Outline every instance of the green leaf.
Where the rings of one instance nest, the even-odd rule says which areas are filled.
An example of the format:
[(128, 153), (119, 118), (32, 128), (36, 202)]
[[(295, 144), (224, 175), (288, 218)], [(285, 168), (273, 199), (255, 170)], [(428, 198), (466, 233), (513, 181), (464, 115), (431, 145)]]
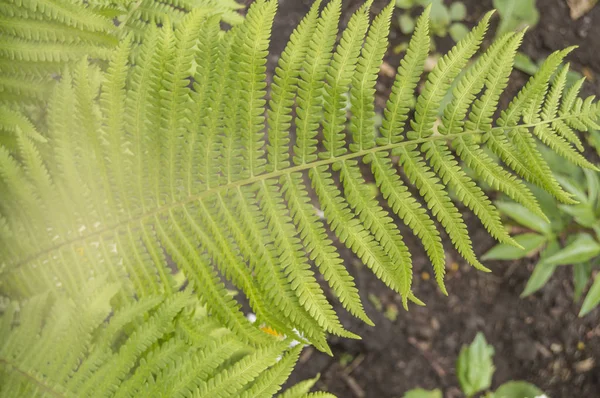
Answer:
[(457, 1), (456, 2), (452, 2), (452, 3), (449, 9), (450, 17), (453, 21), (461, 21), (465, 19), (467, 15), (467, 9), (463, 2)]
[(560, 250), (560, 246), (557, 240), (552, 240), (542, 252), (541, 255), (541, 261), (537, 263), (531, 276), (528, 281), (526, 286), (520, 297), (522, 298), (530, 295), (544, 286), (553, 274), (556, 268), (555, 266), (548, 266), (543, 263), (543, 259), (553, 255)]
[(596, 150), (599, 155), (600, 155), (600, 131), (590, 131), (588, 137), (588, 141)]
[(442, 398), (443, 396), (441, 390), (437, 389), (433, 390), (427, 390), (419, 388), (408, 391), (403, 398)]
[(401, 14), (398, 18), (398, 23), (403, 34), (409, 34), (413, 32), (415, 27), (415, 20), (407, 13), (403, 14)]
[(552, 233), (551, 224), (539, 216), (531, 212), (530, 210), (519, 204), (510, 202), (496, 202), (496, 205), (500, 211), (520, 224), (533, 230), (548, 235)]
[(560, 210), (574, 218), (575, 221), (579, 224), (586, 227), (591, 227), (595, 224), (596, 220), (594, 209), (590, 203), (586, 202), (578, 205), (559, 205)]
[(506, 244), (499, 244), (495, 246), (482, 256), (482, 260), (510, 260), (519, 259), (525, 257), (533, 251), (538, 249), (547, 242), (547, 237), (545, 236), (534, 233), (526, 233), (514, 237), (514, 240), (523, 247), (521, 248)]
[(448, 31), (452, 39), (456, 42), (458, 42), (468, 35), (469, 31), (469, 30), (464, 24), (460, 23), (454, 23), (450, 26), (449, 31)]
[(591, 275), (592, 268), (590, 263), (583, 263), (574, 265), (573, 270), (574, 292), (574, 301), (579, 301), (584, 291), (588, 281), (590, 279)]
[(534, 75), (539, 69), (539, 66), (527, 55), (521, 52), (518, 52), (515, 57), (514, 66), (517, 69), (530, 75)]
[[(588, 198), (585, 192), (585, 189), (583, 185), (583, 181), (580, 182), (576, 180), (570, 172), (568, 176), (558, 175), (556, 177), (557, 181), (570, 193), (574, 195), (575, 198), (578, 202), (583, 203), (587, 202)], [(561, 162), (564, 163), (564, 161)]]
[(535, 4), (535, 0), (493, 0), (493, 6), (498, 12), (501, 18), (501, 21), (495, 36), (500, 37), (506, 33), (522, 29), (528, 26), (533, 27), (539, 22), (539, 13)]
[(600, 196), (600, 173), (592, 171), (593, 170), (584, 169), (584, 173), (586, 177), (586, 181), (588, 194), (588, 201), (593, 205), (597, 203)]
[(594, 309), (600, 302), (600, 273), (595, 278), (594, 282), (587, 295), (580, 311), (579, 316), (582, 317), (586, 315)]
[(472, 397), (477, 393), (488, 389), (491, 385), (492, 377), (494, 373), (495, 369), (492, 358), (494, 354), (494, 350), (493, 346), (487, 344), (485, 337), (482, 333), (478, 333), (471, 345), (462, 347), (456, 366), (456, 371), (460, 386), (467, 397)]
[(409, 9), (416, 5), (414, 0), (396, 0), (396, 4), (395, 2), (396, 7), (404, 9)]
[(496, 398), (535, 398), (544, 394), (541, 390), (534, 385), (523, 381), (510, 381), (500, 386), (494, 394), (493, 397)]
[(451, 17), (448, 8), (444, 5), (442, 0), (431, 0), (431, 11), (430, 16), (432, 25), (443, 26), (448, 26), (451, 21)]
[(543, 260), (544, 265), (549, 266), (567, 265), (581, 263), (588, 261), (596, 256), (600, 255), (600, 244), (590, 235), (586, 233), (581, 233), (576, 236), (574, 241), (558, 252), (551, 256)]

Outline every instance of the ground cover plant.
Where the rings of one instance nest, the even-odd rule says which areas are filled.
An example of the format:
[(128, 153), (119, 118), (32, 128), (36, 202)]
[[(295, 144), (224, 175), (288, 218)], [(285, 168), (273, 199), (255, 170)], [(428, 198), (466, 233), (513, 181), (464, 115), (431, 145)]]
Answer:
[(508, 260), (522, 258), (529, 255), (540, 253), (540, 258), (521, 296), (526, 297), (541, 289), (552, 276), (558, 266), (573, 265), (574, 301), (580, 301), (590, 280), (594, 280), (581, 305), (580, 315), (584, 316), (594, 309), (600, 302), (600, 277), (592, 278), (592, 272), (600, 263), (600, 245), (598, 241), (600, 234), (600, 225), (599, 216), (600, 208), (599, 197), (600, 177), (599, 173), (588, 170), (584, 172), (577, 168), (570, 168), (548, 151), (545, 155), (552, 170), (554, 170), (562, 185), (577, 198), (578, 205), (560, 205), (553, 198), (540, 191), (534, 191), (550, 220), (548, 221), (538, 218), (517, 204), (502, 202), (497, 203), (501, 211), (515, 221), (517, 225), (526, 230), (514, 237), (523, 248), (508, 247), (501, 244), (496, 246), (484, 255), (484, 259)]
[[(387, 102), (381, 128), (375, 129), (374, 88), (387, 44), (393, 1), (371, 21), (368, 1), (351, 18), (337, 46), (341, 1), (317, 2), (289, 40), (270, 85), (266, 83), (265, 66), (276, 1), (256, 1), (242, 22), (226, 32), (221, 29), (221, 14), (201, 8), (191, 10), (177, 25), (148, 26), (139, 45), (135, 33), (123, 36), (103, 67), (84, 57), (61, 71), (41, 119), (33, 121), (9, 103), (1, 127), (10, 135), (0, 152), (2, 195), (0, 226), (2, 262), (2, 393), (7, 396), (107, 396), (165, 389), (174, 396), (271, 396), (277, 392), (294, 365), (300, 348), (287, 349), (295, 340), (331, 353), (326, 337), (331, 334), (353, 339), (359, 337), (344, 328), (314, 274), (321, 274), (346, 310), (369, 325), (358, 291), (327, 230), (331, 232), (402, 299), (403, 306), (423, 303), (413, 294), (411, 256), (393, 216), (404, 222), (423, 243), (440, 289), (444, 293), (445, 254), (439, 224), (454, 247), (476, 269), (487, 270), (476, 257), (462, 214), (450, 198), (450, 191), (479, 218), (490, 234), (501, 242), (515, 244), (502, 225), (496, 207), (464, 169), (469, 168), (495, 188), (543, 218), (541, 208), (524, 181), (537, 185), (564, 203), (574, 203), (572, 196), (559, 185), (537, 148), (536, 138), (576, 165), (595, 169), (571, 142), (573, 132), (595, 127), (600, 108), (593, 98), (580, 99), (576, 90), (565, 91), (560, 79), (550, 83), (571, 48), (553, 53), (497, 118), (499, 96), (504, 91), (523, 32), (505, 34), (487, 49), (480, 50), (492, 13), (488, 13), (428, 74), (412, 115), (405, 103), (413, 97), (429, 48), (429, 7), (420, 18)], [(244, 294), (257, 317), (256, 326), (246, 320), (231, 287)], [(435, 124), (441, 101), (455, 79), (459, 80), (439, 126)], [(469, 72), (459, 77), (459, 72), (479, 50), (479, 57)], [(377, 194), (365, 184), (367, 174), (376, 182)], [(284, 396), (302, 396), (306, 384)], [(501, 163), (486, 155), (485, 147), (499, 157)], [(214, 340), (231, 338), (231, 348)]]
[[(541, 398), (546, 396), (540, 389), (533, 385), (524, 381), (509, 381), (499, 386), (497, 390), (493, 391), (489, 391), (491, 386), (493, 375), (495, 371), (493, 360), (495, 350), (493, 346), (488, 344), (483, 334), (478, 333), (473, 341), (470, 345), (462, 347), (456, 362), (456, 371), (458, 380), (463, 394), (468, 398), (484, 394), (484, 398)], [(408, 391), (403, 398), (442, 398), (442, 393), (440, 389), (431, 390), (427, 390), (420, 388)]]

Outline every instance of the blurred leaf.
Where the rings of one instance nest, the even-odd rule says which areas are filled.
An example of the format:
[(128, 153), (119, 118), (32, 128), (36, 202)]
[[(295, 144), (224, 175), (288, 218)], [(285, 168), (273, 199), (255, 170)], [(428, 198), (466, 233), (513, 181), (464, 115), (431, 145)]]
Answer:
[(570, 162), (565, 161), (565, 159), (547, 146), (540, 143), (538, 145), (538, 149), (541, 153), (554, 173), (561, 177), (565, 177), (575, 180), (574, 184), (579, 185), (583, 184), (585, 179), (582, 171), (580, 167)]
[(451, 4), (449, 9), (450, 17), (453, 21), (462, 21), (466, 18), (467, 14), (467, 9), (463, 2), (460, 1), (456, 1)]
[(451, 17), (448, 8), (444, 5), (443, 0), (431, 0), (431, 6), (432, 4), (430, 15), (431, 25), (448, 26), (451, 22)]
[(416, 5), (414, 0), (396, 0), (396, 7), (404, 9), (409, 9)]
[(582, 263), (588, 261), (596, 256), (600, 255), (600, 244), (590, 235), (586, 233), (581, 233), (576, 236), (574, 241), (558, 252), (543, 260), (544, 265), (551, 266), (568, 265)]
[(555, 231), (561, 231), (572, 221), (572, 217), (559, 210), (557, 200), (550, 194), (541, 188), (535, 185), (528, 184), (528, 186), (537, 199), (543, 212), (549, 218), (552, 230)]
[(600, 131), (597, 131), (593, 130), (588, 133), (588, 141), (596, 150), (599, 155), (600, 155)]
[(510, 381), (500, 386), (496, 391), (493, 396), (493, 398), (534, 398), (545, 395), (542, 391), (534, 385), (526, 382), (520, 381)]
[[(514, 67), (519, 70), (530, 75), (534, 75), (538, 71), (541, 64), (545, 61), (545, 57), (540, 58), (536, 62), (527, 55), (519, 51), (515, 56)], [(566, 88), (570, 87), (577, 81), (581, 79), (583, 75), (575, 70), (569, 70), (567, 74)]]
[(511, 202), (496, 202), (496, 205), (500, 211), (520, 224), (528, 228), (546, 235), (551, 234), (552, 230), (551, 226), (548, 222), (521, 205)]
[(579, 301), (591, 276), (592, 267), (590, 263), (584, 263), (582, 264), (576, 264), (573, 268), (574, 294), (574, 301)]
[(501, 20), (496, 33), (497, 37), (501, 36), (506, 33), (522, 29), (527, 26), (535, 26), (539, 20), (539, 13), (535, 4), (535, 0), (493, 0), (493, 7), (498, 10)]
[(403, 34), (409, 34), (413, 32), (415, 27), (415, 23), (414, 19), (408, 14), (407, 13), (400, 15), (398, 18), (398, 22), (400, 29)]
[(534, 75), (538, 71), (539, 67), (529, 56), (521, 52), (518, 52), (515, 57), (514, 64), (515, 68), (530, 75)]
[(560, 205), (559, 208), (564, 212), (568, 214), (573, 217), (578, 224), (587, 227), (591, 227), (595, 224), (596, 220), (594, 209), (590, 203), (586, 202), (578, 205)]
[(560, 245), (556, 240), (552, 240), (541, 253), (540, 258), (541, 259), (536, 265), (527, 283), (525, 288), (520, 297), (524, 298), (532, 294), (542, 288), (552, 276), (557, 266), (548, 266), (543, 263), (543, 259), (551, 256), (560, 250)]
[(441, 390), (437, 389), (433, 390), (426, 390), (419, 388), (418, 389), (414, 389), (409, 391), (405, 394), (403, 398), (443, 398)]
[(482, 256), (482, 260), (510, 260), (523, 258), (535, 250), (540, 248), (547, 241), (547, 237), (545, 236), (533, 233), (525, 233), (514, 237), (514, 240), (524, 248), (522, 249), (506, 244), (499, 244), (495, 246)]
[(585, 192), (585, 189), (583, 185), (583, 181), (579, 181), (572, 176), (566, 177), (562, 175), (556, 175), (557, 180), (569, 193), (573, 194), (575, 199), (581, 203), (588, 201), (588, 197)]
[(600, 272), (595, 278), (595, 280), (586, 297), (580, 311), (579, 316), (582, 317), (586, 315), (596, 307), (600, 302)]
[(448, 33), (449, 31), (450, 36), (453, 40), (454, 42), (458, 42), (468, 35), (470, 31), (464, 24), (460, 23), (453, 23), (450, 27)]
[(495, 370), (492, 358), (494, 354), (494, 350), (493, 346), (487, 344), (485, 337), (482, 333), (478, 333), (471, 345), (462, 347), (456, 366), (457, 377), (462, 390), (467, 397), (472, 397), (477, 393), (488, 389), (491, 385), (492, 377)]
[(567, 3), (570, 9), (570, 15), (571, 19), (576, 20), (591, 10), (598, 1), (599, 0), (567, 0)]
[(588, 199), (590, 203), (595, 204), (600, 197), (600, 173), (588, 169), (584, 169), (584, 173), (586, 177), (587, 188), (588, 194)]

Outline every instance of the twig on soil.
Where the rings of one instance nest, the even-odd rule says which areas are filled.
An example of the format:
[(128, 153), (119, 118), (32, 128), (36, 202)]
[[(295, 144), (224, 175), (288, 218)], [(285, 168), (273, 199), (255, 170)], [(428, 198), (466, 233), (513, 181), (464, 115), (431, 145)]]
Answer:
[(347, 366), (344, 370), (345, 375), (349, 375), (363, 362), (365, 358), (364, 354), (361, 353), (351, 362), (349, 366)]
[(342, 378), (348, 386), (352, 391), (355, 396), (359, 398), (364, 398), (365, 396), (365, 392), (356, 381), (354, 378), (344, 373), (342, 373)]
[(443, 368), (433, 357), (431, 353), (425, 348), (413, 337), (409, 337), (408, 342), (414, 347), (418, 349), (421, 353), (429, 362), (429, 363), (438, 376), (443, 379), (446, 375), (446, 371)]

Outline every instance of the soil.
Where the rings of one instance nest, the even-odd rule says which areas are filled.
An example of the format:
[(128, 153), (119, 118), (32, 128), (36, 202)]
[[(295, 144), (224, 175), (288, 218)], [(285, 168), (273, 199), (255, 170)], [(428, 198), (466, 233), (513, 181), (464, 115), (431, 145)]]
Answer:
[[(470, 343), (477, 332), (483, 332), (488, 342), (495, 347), (493, 389), (510, 380), (525, 380), (537, 385), (553, 398), (600, 398), (600, 309), (581, 319), (577, 318), (579, 303), (574, 303), (570, 267), (561, 268), (540, 292), (526, 299), (518, 298), (536, 262), (535, 258), (512, 262), (489, 262), (485, 264), (494, 272), (487, 274), (474, 270), (448, 247), (448, 297), (441, 295), (432, 278), (432, 273), (421, 245), (409, 231), (402, 230), (414, 258), (415, 280), (414, 287), (416, 295), (426, 303), (426, 307), (411, 306), (409, 313), (403, 310), (398, 297), (386, 287), (347, 250), (341, 249), (347, 265), (355, 277), (367, 312), (377, 327), (369, 327), (348, 315), (339, 304), (336, 308), (347, 328), (363, 337), (360, 341), (334, 338), (330, 340), (334, 354), (333, 358), (310, 348), (305, 349), (289, 384), (321, 374), (317, 387), (335, 394), (341, 398), (364, 397), (400, 397), (411, 388), (441, 388), (445, 397), (462, 397), (455, 374), (455, 362), (462, 345)], [(586, 92), (600, 94), (600, 5), (577, 21), (571, 21), (565, 0), (537, 0), (541, 15), (540, 23), (527, 34), (521, 50), (535, 60), (546, 57), (550, 52), (572, 45), (581, 46), (568, 59), (576, 69), (589, 77)], [(293, 29), (309, 8), (312, 0), (279, 0), (280, 5), (274, 28), (271, 54), (280, 54)], [(474, 215), (465, 211), (465, 217), (479, 256), (495, 245)], [(467, 24), (473, 25), (484, 12), (492, 8), (492, 1), (469, 0), (464, 2), (469, 10)], [(358, 0), (344, 0), (343, 24), (362, 2)], [(406, 40), (395, 25), (391, 34), (392, 46)], [(513, 93), (525, 82), (526, 76), (515, 72), (513, 83)], [(391, 82), (384, 79), (378, 87), (384, 99)], [(399, 57), (390, 53), (386, 60), (395, 67), (398, 63)], [(438, 40), (438, 50), (445, 52), (451, 43)], [(373, 10), (379, 11), (388, 2), (375, 0)], [(276, 63), (276, 56), (272, 55), (270, 64)], [(397, 318), (390, 316), (397, 309)]]

